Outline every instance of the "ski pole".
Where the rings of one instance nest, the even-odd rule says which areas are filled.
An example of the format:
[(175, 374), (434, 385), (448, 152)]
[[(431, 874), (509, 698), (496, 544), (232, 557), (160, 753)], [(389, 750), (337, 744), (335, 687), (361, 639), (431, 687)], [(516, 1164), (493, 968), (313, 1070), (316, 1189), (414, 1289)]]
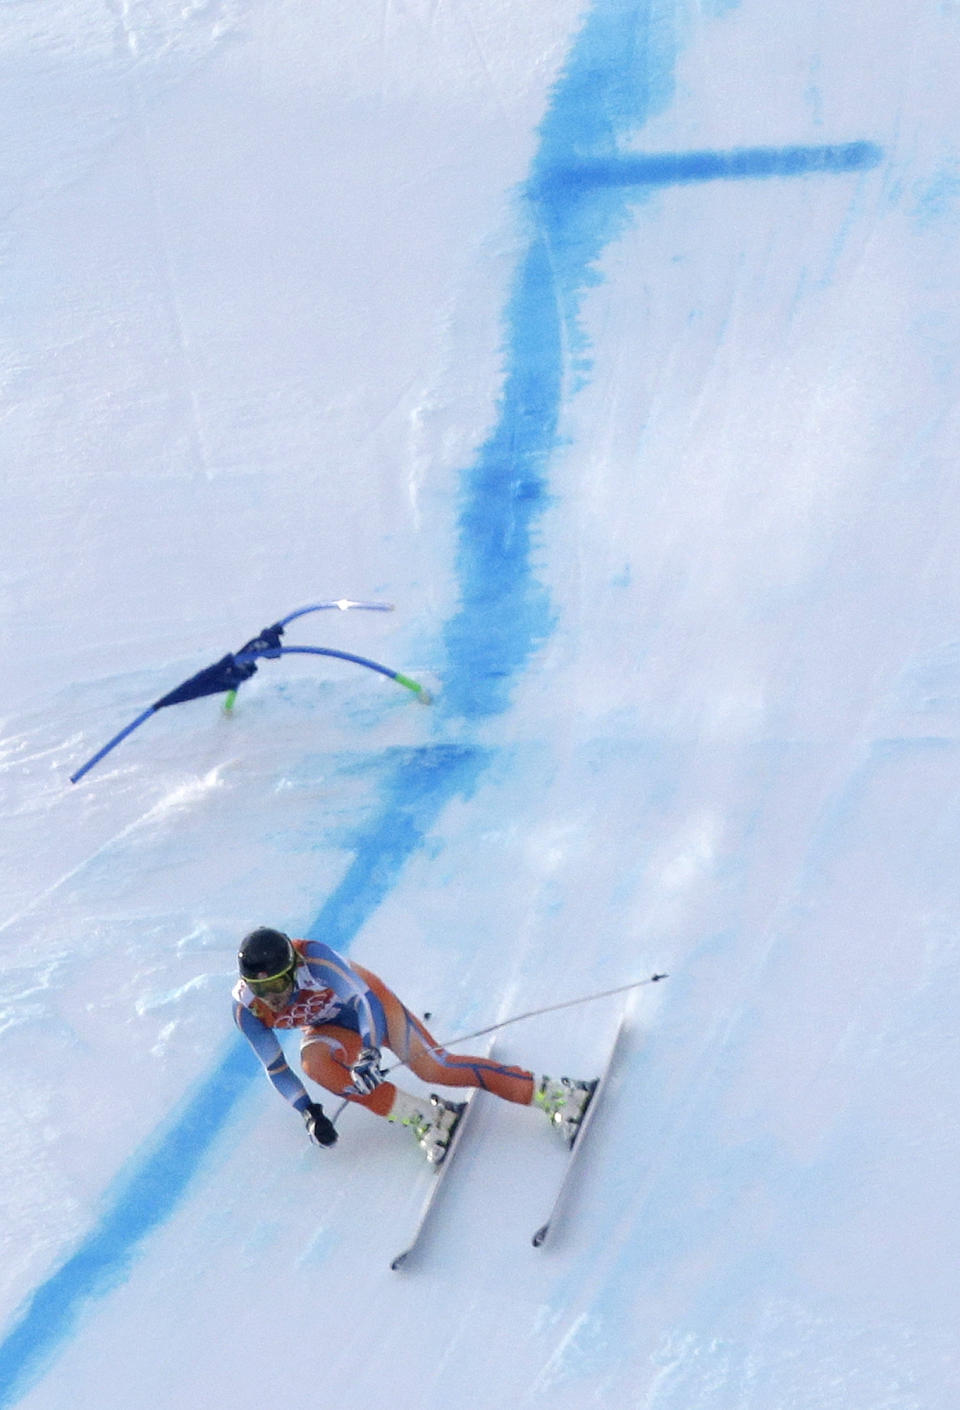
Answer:
[[(491, 1034), (518, 1022), (538, 1016), (624, 993), (634, 989), (658, 982), (668, 977), (667, 973), (656, 973), (645, 979), (595, 993), (564, 1001), (519, 1014), (479, 1030), (457, 1036), (427, 1049), (426, 1053), (434, 1053), (456, 1045), (460, 1043)], [(405, 1060), (401, 1059), (383, 1071), (388, 1073), (405, 1064)]]

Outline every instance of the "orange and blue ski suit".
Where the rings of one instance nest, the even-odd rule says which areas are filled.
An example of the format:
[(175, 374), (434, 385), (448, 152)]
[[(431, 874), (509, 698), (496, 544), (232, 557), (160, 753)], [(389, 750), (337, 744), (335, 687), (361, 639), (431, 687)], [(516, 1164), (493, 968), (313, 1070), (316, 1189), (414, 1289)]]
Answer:
[(351, 1067), (364, 1047), (388, 1048), (426, 1084), (483, 1088), (508, 1101), (528, 1106), (533, 1098), (534, 1080), (531, 1072), (481, 1057), (451, 1054), (438, 1045), (426, 1028), (375, 974), (346, 959), (320, 941), (298, 940), (292, 942), (299, 958), (294, 975), (294, 990), (281, 1010), (272, 1010), (241, 978), (233, 992), (235, 1022), (255, 1050), (276, 1090), (297, 1109), (303, 1112), (311, 1100), (302, 1083), (288, 1065), (274, 1029), (301, 1029), (300, 1062), (306, 1076), (328, 1091), (386, 1117), (391, 1112), (396, 1094), (396, 1086), (387, 1080), (366, 1096), (353, 1091)]

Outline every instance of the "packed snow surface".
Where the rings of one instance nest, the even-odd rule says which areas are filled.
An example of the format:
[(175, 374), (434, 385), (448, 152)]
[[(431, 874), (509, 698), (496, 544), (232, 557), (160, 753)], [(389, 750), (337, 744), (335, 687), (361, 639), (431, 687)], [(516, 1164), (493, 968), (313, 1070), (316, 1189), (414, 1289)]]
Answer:
[[(960, 790), (960, 148), (956, 120), (960, 4), (764, 0), (9, 0), (1, 8), (0, 386), (3, 865), (0, 871), (0, 1169), (3, 1200), (0, 1407), (255, 1410), (270, 1399), (433, 1410), (954, 1410), (960, 1404), (957, 1161)], [(429, 1176), (407, 1134), (352, 1108), (333, 1151), (313, 1149), (229, 1021), (237, 941), (256, 923), (324, 939), (376, 970), (444, 1038), (666, 970), (670, 980), (635, 991), (625, 1047), (552, 1242), (530, 1247), (563, 1169), (563, 1151), (539, 1115), (482, 1095), (421, 1256), (391, 1273)], [(157, 712), (74, 786), (68, 779), (102, 744), (180, 682), (298, 607), (343, 598), (394, 604), (394, 612), (328, 609), (291, 622), (285, 641), (364, 655), (424, 684), (434, 704), (353, 663), (302, 654), (264, 662), (227, 713), (216, 696)], [(620, 1013), (610, 998), (505, 1028), (497, 1052), (540, 1072), (592, 1074)]]

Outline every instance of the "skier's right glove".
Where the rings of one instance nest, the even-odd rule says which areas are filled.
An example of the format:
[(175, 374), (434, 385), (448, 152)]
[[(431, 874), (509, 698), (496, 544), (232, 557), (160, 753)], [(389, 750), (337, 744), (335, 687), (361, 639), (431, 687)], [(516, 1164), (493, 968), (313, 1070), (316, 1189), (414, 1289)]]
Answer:
[(385, 1079), (385, 1074), (381, 1067), (381, 1052), (376, 1046), (363, 1048), (350, 1068), (354, 1091), (361, 1095), (370, 1095)]
[(302, 1112), (306, 1128), (311, 1140), (316, 1144), (327, 1147), (332, 1146), (338, 1139), (337, 1132), (332, 1122), (327, 1118), (320, 1103), (311, 1102)]

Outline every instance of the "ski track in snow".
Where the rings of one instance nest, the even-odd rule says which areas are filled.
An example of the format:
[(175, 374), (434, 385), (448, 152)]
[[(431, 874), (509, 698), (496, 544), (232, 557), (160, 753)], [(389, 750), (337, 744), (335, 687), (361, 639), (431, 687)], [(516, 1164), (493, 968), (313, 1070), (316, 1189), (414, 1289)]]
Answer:
[[(875, 133), (827, 133), (823, 144), (747, 145), (646, 155), (625, 150), (676, 98), (676, 72), (686, 37), (673, 5), (599, 0), (588, 9), (549, 103), (519, 207), (523, 233), (504, 316), (504, 367), (496, 422), (461, 479), (454, 559), (458, 606), (441, 625), (443, 682), (432, 743), (386, 750), (373, 766), (377, 802), (363, 824), (350, 829), (346, 868), (306, 930), (345, 951), (392, 894), (448, 809), (469, 805), (483, 782), (501, 784), (518, 756), (498, 740), (493, 723), (513, 707), (530, 661), (550, 646), (562, 613), (541, 570), (550, 512), (559, 494), (554, 471), (577, 426), (571, 403), (591, 381), (596, 347), (583, 310), (603, 258), (655, 193), (702, 184), (853, 181), (883, 165), (884, 153)], [(743, 1226), (744, 1255), (722, 1288), (708, 1277), (726, 1219), (744, 1220), (743, 1190), (794, 1182), (786, 1202), (802, 1216), (818, 1199), (820, 1167), (805, 1180), (783, 1153), (806, 1136), (796, 1131), (730, 1148), (724, 1186), (701, 1189), (696, 1170), (683, 1171), (676, 1191), (660, 1187), (677, 1169), (658, 1165), (612, 1194), (605, 1243), (591, 1267), (547, 1265), (538, 1322), (562, 1326), (548, 1357), (515, 1399), (522, 1405), (620, 1404), (635, 1322), (651, 1315), (657, 1292), (685, 1309), (688, 1328), (723, 1324), (725, 1296), (748, 1303), (748, 1289), (775, 1275), (776, 1252), (753, 1252)], [(764, 1023), (733, 990), (750, 979), (788, 988), (796, 975), (782, 955), (808, 897), (825, 909), (845, 902), (830, 867), (838, 850), (855, 859), (859, 823), (885, 809), (919, 831), (925, 822), (909, 801), (911, 782), (952, 772), (952, 739), (948, 737), (880, 741), (855, 758), (841, 752), (810, 811), (814, 821), (764, 945), (710, 934), (690, 960), (717, 983), (717, 1005), (730, 1004), (677, 1058), (688, 1085), (676, 1084), (674, 1110), (654, 1109), (663, 1150), (695, 1155), (712, 1138), (717, 1102), (730, 1099), (708, 1066), (752, 1045)], [(240, 1040), (232, 1040), (164, 1125), (138, 1147), (103, 1199), (100, 1219), (22, 1304), (0, 1344), (0, 1407), (20, 1400), (129, 1276), (145, 1242), (177, 1213), (191, 1187), (226, 1155), (224, 1135), (260, 1070)], [(733, 1342), (705, 1345), (681, 1323), (631, 1372), (645, 1377), (638, 1406), (684, 1408), (823, 1405), (823, 1380), (809, 1393), (799, 1366), (781, 1366), (806, 1351), (827, 1370), (844, 1364), (843, 1335), (790, 1298), (787, 1277), (757, 1326), (753, 1354)], [(870, 1409), (921, 1407), (907, 1370), (898, 1391), (894, 1351), (837, 1376), (839, 1403)], [(666, 900), (711, 866), (722, 841), (707, 816), (661, 865)], [(760, 739), (752, 776), (758, 817), (782, 774), (802, 773), (789, 738), (777, 753)], [(940, 657), (901, 686), (901, 697), (923, 693), (931, 714), (955, 686), (955, 662)], [(669, 796), (671, 761), (625, 744), (619, 766)], [(448, 1403), (462, 1373), (449, 1346), (429, 1371), (423, 1404)], [(864, 1033), (880, 1046), (897, 1040), (884, 1026), (888, 991), (877, 981), (864, 986)], [(555, 871), (576, 845), (558, 828), (543, 835), (543, 904), (549, 908)], [(825, 1160), (855, 1163), (857, 1135), (838, 1120)], [(753, 708), (734, 690), (717, 708), (720, 736)], [(854, 1067), (857, 1040), (829, 1010), (822, 1022), (838, 1024), (837, 1048)], [(860, 908), (870, 908), (872, 878), (867, 867), (852, 882)], [(859, 984), (859, 965), (838, 952), (839, 983)], [(479, 1293), (471, 1313), (495, 1331), (498, 1316)], [(927, 839), (932, 851), (948, 852), (952, 829), (946, 822)], [(136, 59), (134, 6), (118, 11)], [(491, 89), (491, 61), (471, 19), (470, 29)], [(922, 899), (923, 885), (905, 860), (902, 884)], [(684, 977), (670, 982), (696, 1006), (696, 982)], [(638, 1249), (653, 1272), (638, 1292)], [(149, 810), (114, 839), (124, 843), (151, 815)], [(390, 6), (380, 14), (382, 47), (389, 43)], [(745, 822), (743, 838), (759, 851), (765, 843)], [(442, 5), (423, 10), (430, 28), (440, 24)], [(522, 765), (534, 777), (540, 765), (533, 747)], [(58, 887), (81, 875), (93, 858), (70, 870)], [(812, 1074), (813, 1101), (830, 1075)], [(773, 1216), (758, 1195), (757, 1220)], [(643, 1212), (656, 1209), (662, 1222), (653, 1228)], [(704, 768), (724, 771), (704, 749)], [(873, 1330), (865, 1325), (859, 1339), (869, 1348)], [(167, 292), (176, 303), (173, 274), (166, 274)], [(671, 1196), (685, 1217), (669, 1218)], [(715, 24), (733, 8), (717, 3)], [(813, 964), (802, 978), (818, 982)]]

